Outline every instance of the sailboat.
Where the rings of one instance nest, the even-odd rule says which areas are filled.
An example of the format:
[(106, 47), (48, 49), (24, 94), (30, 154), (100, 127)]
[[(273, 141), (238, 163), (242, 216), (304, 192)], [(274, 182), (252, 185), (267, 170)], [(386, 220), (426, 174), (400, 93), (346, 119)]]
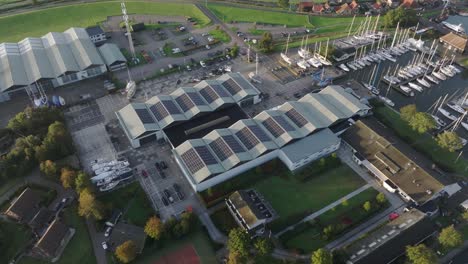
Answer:
[(339, 65), (338, 66), (338, 67), (347, 72), (351, 71), (350, 70), (345, 64), (341, 64)]
[(308, 49), (307, 49), (308, 35), (305, 41), (305, 45), (304, 42), (304, 38), (302, 38), (301, 45), (301, 46), (298, 51), (298, 55), (302, 58), (306, 59), (310, 57), (310, 53)]
[(450, 102), (448, 102), (447, 105), (448, 107), (457, 112), (461, 114), (463, 114), (468, 111), (464, 109), (464, 108), (457, 104)]
[(136, 85), (135, 81), (132, 80), (130, 72), (128, 68), (127, 69), (129, 78), (129, 82), (128, 80), (125, 90), (127, 94), (127, 99), (130, 99), (135, 95), (137, 86)]
[(438, 127), (437, 128), (439, 129), (446, 126), (446, 124), (442, 119), (435, 115), (431, 115), (436, 123)]
[(284, 54), (282, 51), (280, 54), (281, 58), (287, 63), (290, 65), (292, 64), (292, 61), (287, 55), (288, 48), (290, 37), (289, 33), (288, 36), (285, 50)]
[(456, 121), (458, 118), (450, 113), (450, 112), (441, 107), (440, 108), (439, 106), (438, 111), (447, 118), (453, 121)]

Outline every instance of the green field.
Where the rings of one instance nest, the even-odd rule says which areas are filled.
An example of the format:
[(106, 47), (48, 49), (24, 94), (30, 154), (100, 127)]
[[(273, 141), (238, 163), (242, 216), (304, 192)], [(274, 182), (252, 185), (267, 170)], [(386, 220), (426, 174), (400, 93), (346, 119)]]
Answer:
[(422, 135), (411, 129), (409, 125), (401, 119), (399, 113), (385, 106), (374, 107), (374, 113), (376, 117), (386, 125), (395, 131), (396, 134), (414, 148), (424, 154), (440, 167), (445, 170), (451, 171), (465, 177), (468, 175), (468, 160), (462, 157), (457, 160), (458, 152), (450, 152), (438, 146), (438, 145), (434, 138), (428, 133)]
[(236, 21), (239, 22), (254, 22), (271, 24), (282, 25), (286, 25), (290, 27), (302, 27), (306, 26), (311, 27), (312, 25), (308, 21), (308, 16), (306, 15), (291, 14), (276, 12), (265, 11), (261, 10), (249, 9), (237, 7), (226, 6), (217, 4), (208, 4), (208, 8), (220, 19), (226, 22)]
[(214, 29), (209, 32), (209, 34), (213, 36), (215, 40), (218, 40), (224, 43), (229, 43), (231, 40), (230, 36), (224, 30), (218, 29)]
[[(0, 42), (16, 42), (28, 37), (39, 37), (51, 31), (61, 32), (71, 27), (87, 27), (106, 20), (107, 16), (121, 15), (120, 2), (101, 2), (99, 3), (92, 3), (72, 5), (13, 15), (0, 18)], [(126, 2), (128, 14), (150, 14), (168, 16), (190, 16), (194, 18), (200, 26), (206, 25), (211, 21), (194, 5), (190, 4), (168, 3), (140, 2)]]
[(328, 170), (321, 174), (313, 176), (308, 180), (304, 182), (297, 179), (293, 175), (279, 176), (274, 175), (266, 180), (258, 182), (251, 187), (260, 192), (278, 214), (279, 218), (271, 223), (271, 227), (274, 231), (278, 231), (292, 224), (296, 223), (304, 217), (322, 208), (364, 185), (364, 181), (349, 168), (345, 165), (340, 165), (334, 169)]
[(238, 227), (238, 226), (235, 220), (229, 211), (229, 210), (225, 205), (224, 207), (216, 211), (210, 216), (212, 220), (215, 225), (219, 230), (220, 231), (227, 235), (231, 229)]
[(1, 239), (0, 244), (0, 263), (7, 263), (20, 252), (21, 248), (27, 245), (29, 240), (32, 239), (32, 234), (29, 228), (15, 223), (0, 221), (0, 235)]
[[(71, 206), (65, 210), (64, 219), (65, 223), (69, 226), (75, 229), (75, 233), (71, 240), (66, 247), (60, 259), (54, 263), (61, 264), (91, 264), (96, 263), (96, 261), (92, 246), (84, 218), (79, 217), (77, 213), (77, 206)], [(51, 262), (38, 260), (30, 257), (23, 257), (19, 263), (20, 264), (45, 264)]]

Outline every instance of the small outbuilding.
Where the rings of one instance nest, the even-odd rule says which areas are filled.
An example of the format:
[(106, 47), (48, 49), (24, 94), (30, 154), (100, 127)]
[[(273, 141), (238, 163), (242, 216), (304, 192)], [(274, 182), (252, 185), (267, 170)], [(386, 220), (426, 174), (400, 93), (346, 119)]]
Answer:
[(452, 32), (451, 32), (446, 35), (445, 35), (440, 38), (440, 42), (444, 44), (449, 50), (452, 50), (460, 53), (464, 53), (466, 50), (468, 42), (468, 38), (460, 36)]
[(107, 43), (98, 48), (98, 49), (109, 71), (116, 71), (124, 69), (126, 69), (127, 65), (127, 61), (120, 50), (119, 49), (116, 44), (111, 43)]
[(459, 205), (466, 211), (468, 211), (468, 199), (466, 200)]

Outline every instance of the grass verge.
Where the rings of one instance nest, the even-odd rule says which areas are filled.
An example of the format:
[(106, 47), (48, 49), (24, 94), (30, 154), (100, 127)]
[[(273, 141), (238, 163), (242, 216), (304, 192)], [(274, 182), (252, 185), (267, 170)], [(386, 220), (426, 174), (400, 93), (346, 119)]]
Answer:
[(21, 248), (28, 244), (28, 240), (32, 239), (32, 234), (29, 228), (25, 226), (10, 222), (0, 221), (0, 236), (3, 238), (0, 242), (0, 263), (9, 263), (9, 261), (15, 257), (18, 252), (20, 252)]
[(218, 40), (224, 43), (229, 43), (231, 40), (230, 36), (223, 30), (219, 29), (216, 29), (212, 30), (208, 33), (214, 37), (214, 39)]
[(215, 225), (220, 231), (226, 235), (228, 235), (230, 230), (239, 226), (237, 224), (236, 222), (226, 206), (224, 206), (224, 207), (216, 211), (210, 216), (212, 220)]

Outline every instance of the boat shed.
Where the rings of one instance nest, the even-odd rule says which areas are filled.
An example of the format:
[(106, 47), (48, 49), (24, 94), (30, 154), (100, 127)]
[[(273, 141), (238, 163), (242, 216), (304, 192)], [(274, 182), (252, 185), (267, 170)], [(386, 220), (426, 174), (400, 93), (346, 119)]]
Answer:
[(116, 71), (120, 70), (128, 68), (127, 67), (127, 61), (120, 50), (119, 49), (116, 44), (110, 43), (106, 43), (98, 48), (101, 55), (104, 61), (107, 66), (109, 71)]
[(464, 53), (467, 49), (468, 39), (465, 37), (460, 36), (452, 32), (450, 32), (440, 38), (440, 42), (444, 44), (449, 50), (451, 50), (455, 51), (459, 53)]

